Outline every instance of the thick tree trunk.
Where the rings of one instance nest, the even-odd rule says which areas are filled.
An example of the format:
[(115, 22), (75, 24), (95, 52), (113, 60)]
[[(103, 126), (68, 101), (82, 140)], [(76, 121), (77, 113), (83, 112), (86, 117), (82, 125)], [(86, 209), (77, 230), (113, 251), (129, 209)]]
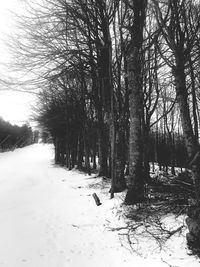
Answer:
[(129, 172), (128, 187), (128, 191), (125, 200), (125, 204), (133, 204), (141, 200), (143, 197), (144, 190), (143, 189), (143, 184), (142, 161), (142, 149), (141, 130), (142, 108), (142, 90), (140, 78), (140, 60), (139, 56), (140, 52), (138, 48), (134, 47), (128, 61), (129, 84), (130, 94), (129, 98), (130, 114), (130, 122), (129, 145)]
[(111, 189), (110, 191), (111, 193), (111, 197), (113, 197), (112, 193), (121, 192), (126, 188), (125, 175), (124, 177), (125, 165), (125, 152), (124, 145), (125, 143), (124, 132), (119, 130), (116, 132), (115, 143), (116, 141), (115, 146), (116, 146), (114, 160), (115, 158), (115, 166), (113, 176), (114, 174), (114, 179), (112, 179)]
[(185, 80), (184, 65), (183, 64), (177, 65), (174, 71), (175, 81), (176, 90), (177, 96), (177, 101), (179, 106), (180, 112), (181, 122), (184, 136), (186, 144), (187, 152), (190, 159), (194, 156), (196, 148), (196, 144), (193, 131), (192, 126), (189, 108), (187, 97), (186, 81)]
[(187, 99), (187, 93), (185, 77), (184, 68), (183, 62), (181, 65), (181, 60), (179, 60), (178, 64), (174, 70), (175, 82), (177, 97), (177, 101), (179, 105), (181, 120), (183, 130), (183, 134), (185, 139), (186, 147), (190, 162), (190, 164), (192, 171), (192, 176), (195, 187), (197, 202), (200, 202), (200, 166), (199, 147), (194, 134), (193, 131), (191, 120), (189, 107)]
[(142, 94), (143, 96), (141, 75), (142, 55), (143, 30), (144, 26), (145, 16), (146, 0), (134, 0), (133, 3), (134, 19), (132, 27), (132, 37), (129, 49), (129, 55), (127, 59), (128, 65), (128, 78), (130, 95), (129, 96), (130, 120), (129, 150), (129, 168), (128, 191), (125, 200), (125, 204), (134, 204), (140, 202), (144, 199), (144, 185), (142, 163), (142, 148), (141, 131), (142, 125), (143, 107)]

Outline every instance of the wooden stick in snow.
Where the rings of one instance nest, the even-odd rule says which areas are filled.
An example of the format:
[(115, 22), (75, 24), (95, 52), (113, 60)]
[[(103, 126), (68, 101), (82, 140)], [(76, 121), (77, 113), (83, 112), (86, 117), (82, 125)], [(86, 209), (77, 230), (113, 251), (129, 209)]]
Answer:
[(103, 203), (101, 203), (99, 198), (96, 193), (92, 193), (94, 194), (92, 195), (95, 201), (97, 206), (101, 205)]

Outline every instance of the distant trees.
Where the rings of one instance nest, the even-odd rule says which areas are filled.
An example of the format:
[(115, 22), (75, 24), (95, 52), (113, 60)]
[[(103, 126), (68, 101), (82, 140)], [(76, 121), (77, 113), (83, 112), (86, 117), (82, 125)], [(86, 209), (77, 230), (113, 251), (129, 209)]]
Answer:
[(33, 134), (32, 130), (29, 126), (25, 125), (21, 126), (13, 125), (6, 121), (1, 118), (0, 119), (0, 152), (6, 151), (8, 150), (12, 150), (16, 148), (23, 147), (29, 145), (33, 142)]

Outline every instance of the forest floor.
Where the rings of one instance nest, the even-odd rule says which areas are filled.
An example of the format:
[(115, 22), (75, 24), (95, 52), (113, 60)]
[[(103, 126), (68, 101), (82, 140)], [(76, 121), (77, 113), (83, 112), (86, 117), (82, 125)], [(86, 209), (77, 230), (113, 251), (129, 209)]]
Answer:
[[(156, 206), (154, 212), (155, 216), (149, 216), (152, 210), (145, 209), (146, 212), (141, 212), (145, 207), (127, 207), (123, 205), (124, 193), (116, 194), (114, 199), (110, 199), (108, 192), (109, 186), (107, 180), (86, 175), (77, 171), (69, 171), (53, 164), (53, 149), (51, 145), (36, 144), (25, 148), (0, 154), (0, 266), (9, 267), (21, 267), (25, 266), (32, 267), (106, 267), (151, 266), (158, 267), (171, 266), (182, 267), (186, 266), (196, 267), (200, 265), (200, 260), (191, 254), (186, 245), (185, 236), (187, 231), (184, 221), (184, 215), (165, 213)], [(93, 192), (98, 195), (102, 204), (97, 207), (93, 197)]]

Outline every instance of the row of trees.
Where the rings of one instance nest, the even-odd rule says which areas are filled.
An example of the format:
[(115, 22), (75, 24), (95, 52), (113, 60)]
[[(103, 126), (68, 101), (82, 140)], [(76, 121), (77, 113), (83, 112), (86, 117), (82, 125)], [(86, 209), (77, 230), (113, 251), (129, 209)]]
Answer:
[[(28, 15), (20, 19), (20, 33), (15, 42), (13, 50), (17, 51), (17, 67), (23, 66), (26, 70), (31, 70), (33, 77), (30, 84), (41, 88), (38, 103), (38, 120), (52, 135), (55, 147), (55, 160), (70, 167), (76, 164), (81, 168), (83, 164), (90, 174), (90, 160), (93, 159), (93, 166), (96, 166), (96, 154), (99, 158), (99, 175), (111, 176), (111, 197), (116, 192), (123, 190), (127, 185), (128, 189), (125, 201), (129, 205), (144, 199), (144, 185), (149, 179), (150, 143), (150, 132), (158, 133), (164, 130), (171, 145), (174, 141), (173, 135), (183, 135), (188, 158), (187, 165), (191, 168), (196, 190), (196, 199), (200, 201), (200, 169), (199, 146), (199, 45), (199, 3), (191, 0), (166, 0), (162, 1), (152, 0), (70, 0), (44, 0), (39, 3), (33, 0), (27, 2)], [(124, 177), (124, 171), (127, 161), (129, 168), (129, 177), (126, 185)]]
[(0, 149), (1, 153), (3, 151), (12, 150), (16, 148), (23, 147), (31, 144), (33, 140), (33, 134), (32, 130), (29, 126), (25, 125), (21, 126), (13, 125), (6, 121), (1, 118), (0, 119)]

